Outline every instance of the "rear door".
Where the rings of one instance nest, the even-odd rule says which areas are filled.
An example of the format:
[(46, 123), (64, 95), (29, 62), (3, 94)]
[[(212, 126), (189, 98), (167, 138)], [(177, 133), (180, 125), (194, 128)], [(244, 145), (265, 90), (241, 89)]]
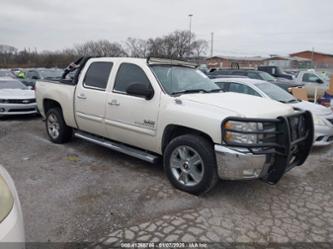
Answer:
[(105, 109), (107, 98), (106, 88), (108, 84), (111, 72), (113, 66), (113, 62), (98, 61), (91, 60), (87, 64), (84, 71), (81, 73), (85, 76), (80, 78), (77, 87), (75, 94), (75, 113), (77, 123), (79, 129), (93, 134), (103, 136), (107, 136), (107, 134), (104, 121), (105, 117)]
[[(151, 71), (146, 67), (142, 67), (136, 64), (130, 63), (121, 63), (115, 78), (114, 84), (108, 96), (106, 115), (106, 125), (109, 137), (114, 140), (122, 142), (131, 145), (149, 150), (153, 150), (155, 146), (156, 141), (157, 122), (159, 110), (160, 92), (158, 88), (153, 86), (152, 82), (156, 81)], [(142, 84), (146, 87), (154, 89), (154, 96), (150, 99), (146, 99), (143, 97), (134, 96), (126, 93), (127, 88), (133, 84)]]

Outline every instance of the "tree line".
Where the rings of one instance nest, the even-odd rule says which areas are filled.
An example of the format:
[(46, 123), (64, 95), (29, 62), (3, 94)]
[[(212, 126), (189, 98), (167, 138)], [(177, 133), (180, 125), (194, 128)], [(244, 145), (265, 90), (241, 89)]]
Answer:
[(208, 48), (208, 43), (206, 40), (198, 39), (195, 34), (188, 31), (175, 31), (170, 34), (159, 37), (146, 39), (140, 39), (129, 37), (124, 43), (113, 42), (106, 40), (90, 41), (79, 44), (75, 44), (72, 48), (56, 51), (45, 51), (39, 52), (36, 50), (27, 49), (19, 50), (12, 46), (4, 45), (0, 45), (0, 68), (31, 67), (58, 67), (63, 68), (71, 62), (82, 56), (98, 56), (121, 57), (137, 57), (144, 58), (149, 56), (162, 58), (189, 59), (199, 58), (205, 55)]

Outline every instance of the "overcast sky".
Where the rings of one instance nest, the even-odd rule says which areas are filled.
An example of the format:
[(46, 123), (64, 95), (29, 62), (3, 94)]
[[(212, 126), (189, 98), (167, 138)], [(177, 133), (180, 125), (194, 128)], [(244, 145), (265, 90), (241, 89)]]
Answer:
[(333, 0), (185, 0), (43, 0), (1, 0), (0, 7), (0, 43), (14, 46), (20, 49), (27, 48), (42, 50), (54, 50), (72, 47), (75, 44), (90, 40), (107, 39), (111, 41), (124, 42), (127, 37), (148, 38), (164, 35), (175, 30), (189, 29), (189, 19), (188, 14), (193, 14), (192, 23), (192, 31), (197, 34), (198, 38), (210, 40), (210, 33), (214, 31), (214, 55), (240, 55), (249, 56), (253, 55), (286, 54), (302, 50), (311, 50), (314, 46), (315, 50), (333, 54)]

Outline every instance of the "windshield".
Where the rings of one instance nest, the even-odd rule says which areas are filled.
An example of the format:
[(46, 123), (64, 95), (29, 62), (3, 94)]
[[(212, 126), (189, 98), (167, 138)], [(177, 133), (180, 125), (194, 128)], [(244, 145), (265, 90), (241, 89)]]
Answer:
[(279, 87), (273, 84), (264, 82), (262, 83), (256, 84), (256, 88), (257, 87), (267, 95), (271, 98), (275, 100), (280, 102), (287, 103), (297, 102), (297, 100), (295, 97)]
[(179, 66), (163, 65), (152, 65), (151, 68), (167, 93), (172, 94), (184, 92), (209, 92), (220, 91), (221, 89), (215, 84), (205, 75), (201, 71), (186, 67)]
[(27, 87), (19, 81), (14, 80), (10, 80), (6, 81), (0, 80), (0, 89), (27, 89)]
[(43, 70), (39, 71), (41, 76), (42, 76), (43, 79), (48, 78), (57, 78), (62, 76), (63, 72), (63, 70), (57, 69), (52, 70), (52, 69), (50, 70)]
[(259, 72), (260, 75), (263, 80), (270, 81), (275, 81), (276, 79), (272, 76), (269, 74), (265, 72)]

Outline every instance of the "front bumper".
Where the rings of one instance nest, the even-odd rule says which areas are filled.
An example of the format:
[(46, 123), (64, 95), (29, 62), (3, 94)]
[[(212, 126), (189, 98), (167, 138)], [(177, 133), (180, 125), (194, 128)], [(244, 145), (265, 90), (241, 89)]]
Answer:
[(220, 145), (216, 145), (214, 146), (216, 156), (217, 168), (219, 178), (226, 180), (247, 180), (259, 178), (263, 174), (268, 165), (267, 163), (267, 155), (255, 155), (251, 153), (243, 152)]
[(325, 146), (329, 145), (333, 143), (333, 126), (315, 126), (315, 133), (314, 142), (314, 146)]
[(29, 114), (33, 114), (37, 113), (37, 105), (36, 103), (33, 103), (29, 104), (0, 104), (0, 116), (5, 115), (20, 115)]
[(8, 247), (11, 248), (24, 248), (25, 239), (25, 235), (23, 219), (22, 212), (20, 206), (15, 203), (11, 211), (8, 216), (4, 219), (0, 225), (0, 240), (1, 244), (6, 243), (15, 243), (15, 247)]
[[(302, 165), (310, 153), (313, 142), (314, 134), (314, 127), (311, 113), (307, 111), (300, 111), (290, 115), (279, 117), (276, 119), (260, 119), (231, 117), (224, 120), (222, 124), (222, 137), (223, 143), (214, 147), (215, 151), (218, 174), (221, 179), (236, 180), (254, 179), (259, 178), (264, 181), (271, 184), (276, 184), (286, 172), (295, 167)], [(247, 134), (258, 134), (263, 138), (256, 144), (237, 143), (228, 141), (227, 136), (228, 132)], [(247, 122), (258, 122), (263, 124), (264, 129), (256, 131), (243, 131), (226, 128), (225, 124), (230, 121)]]
[(4, 219), (0, 224), (0, 248), (10, 248), (21, 249), (25, 248), (25, 235), (24, 222), (22, 210), (21, 205), (17, 191), (13, 180), (8, 173), (4, 167), (0, 164), (0, 174), (5, 180), (13, 196), (14, 200), (14, 204), (9, 214)]

